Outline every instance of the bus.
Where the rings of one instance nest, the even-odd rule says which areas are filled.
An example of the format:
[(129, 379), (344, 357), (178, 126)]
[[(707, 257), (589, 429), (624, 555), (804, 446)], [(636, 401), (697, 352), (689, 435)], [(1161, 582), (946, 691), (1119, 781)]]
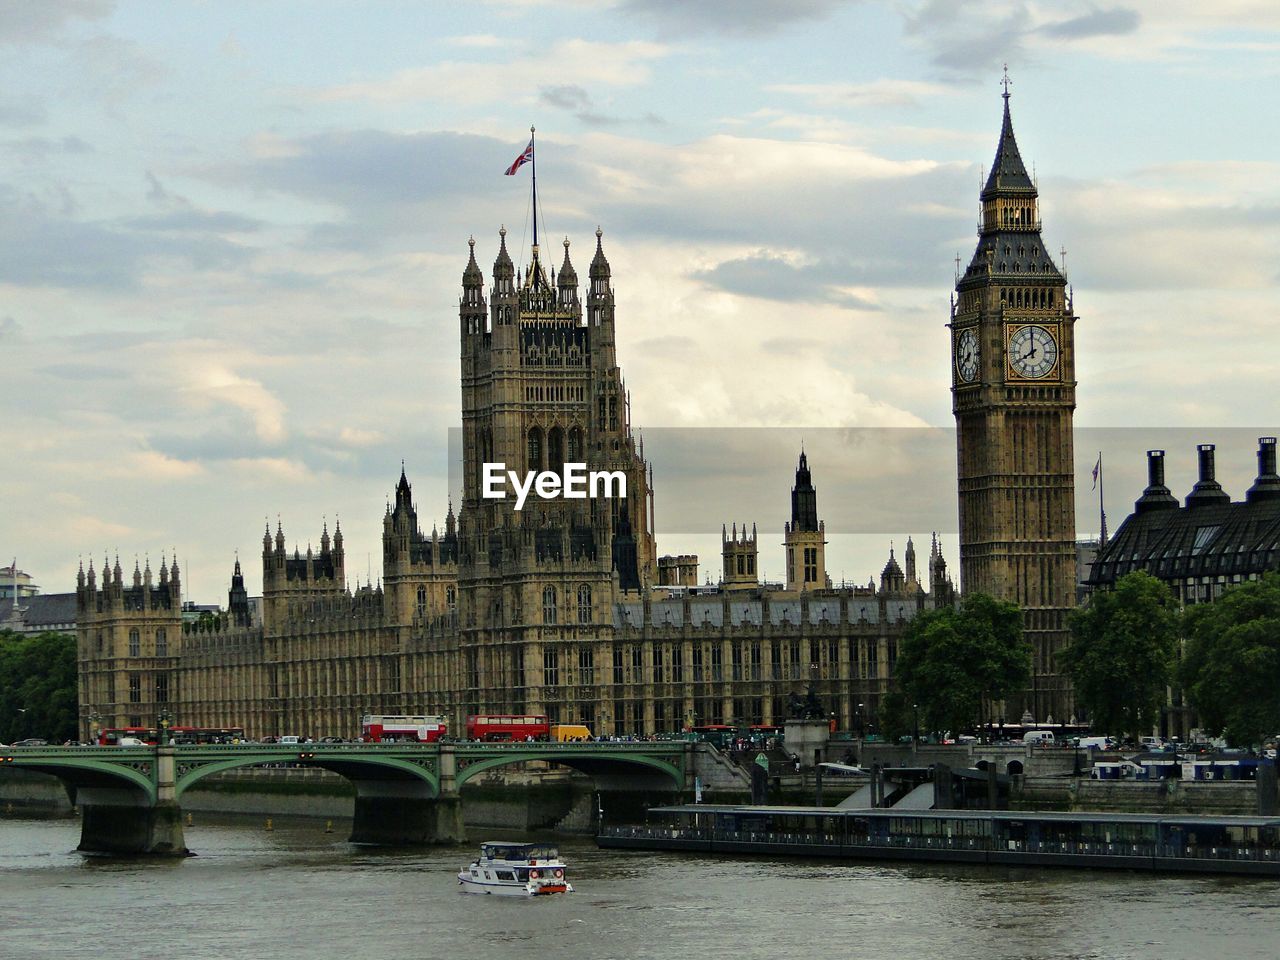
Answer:
[(361, 741), (373, 743), (386, 743), (405, 742), (434, 743), (447, 733), (446, 717), (436, 715), (367, 715), (362, 718)]
[(729, 747), (739, 736), (739, 729), (733, 725), (719, 724), (708, 724), (687, 727), (686, 732), (688, 739), (698, 742), (709, 742), (722, 749)]
[[(180, 745), (205, 744), (225, 744), (245, 742), (244, 728), (236, 727), (201, 727), (169, 726), (167, 730), (167, 739), (169, 743)], [(155, 727), (106, 728), (99, 732), (97, 744), (104, 746), (117, 746), (122, 738), (133, 738), (150, 745), (159, 744), (159, 730)]]
[(469, 715), (466, 721), (466, 739), (492, 742), (497, 741), (543, 741), (549, 739), (551, 731), (551, 722), (547, 715)]

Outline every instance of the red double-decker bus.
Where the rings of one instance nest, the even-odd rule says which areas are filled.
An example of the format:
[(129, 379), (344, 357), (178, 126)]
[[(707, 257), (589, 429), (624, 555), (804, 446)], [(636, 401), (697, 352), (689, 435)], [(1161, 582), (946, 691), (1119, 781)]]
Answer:
[[(167, 742), (180, 745), (185, 744), (236, 743), (245, 741), (244, 729), (239, 727), (225, 727), (217, 728), (172, 726), (167, 728)], [(121, 740), (130, 738), (139, 740), (146, 744), (155, 745), (159, 742), (159, 729), (154, 727), (105, 728), (99, 732), (97, 743), (104, 746), (118, 746)]]
[(550, 739), (551, 723), (547, 715), (469, 715), (466, 722), (466, 734), (468, 739), (493, 742), (498, 741), (538, 741)]
[(362, 718), (362, 740), (375, 743), (386, 742), (414, 742), (427, 743), (436, 742), (447, 733), (446, 717), (431, 715), (367, 715)]

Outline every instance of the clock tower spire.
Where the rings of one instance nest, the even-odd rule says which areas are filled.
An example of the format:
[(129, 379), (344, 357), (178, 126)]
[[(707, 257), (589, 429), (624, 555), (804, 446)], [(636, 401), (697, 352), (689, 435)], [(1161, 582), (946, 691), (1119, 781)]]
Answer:
[(1037, 722), (1068, 719), (1074, 707), (1056, 658), (1069, 639), (1067, 617), (1075, 602), (1075, 536), (1072, 420), (1075, 402), (1073, 315), (1064, 277), (1042, 242), (1037, 186), (1024, 165), (1012, 127), (1008, 86), (1005, 82), (1002, 127), (994, 161), (980, 196), (981, 217), (978, 242), (970, 262), (957, 281), (950, 322), (953, 356), (953, 408), (957, 429), (959, 516), (962, 590), (986, 593), (1019, 604), (1033, 655), (1032, 685), (1022, 703), (1007, 705), (1006, 716), (1012, 721), (1028, 710)]

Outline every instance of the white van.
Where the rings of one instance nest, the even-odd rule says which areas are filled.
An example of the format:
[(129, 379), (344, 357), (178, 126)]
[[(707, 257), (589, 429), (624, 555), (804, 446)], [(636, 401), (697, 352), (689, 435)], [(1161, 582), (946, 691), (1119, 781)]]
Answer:
[(118, 740), (117, 745), (123, 747), (135, 747), (148, 746), (148, 744), (139, 738), (135, 737), (120, 737)]
[(287, 735), (279, 737), (279, 744), (298, 744), (302, 742), (302, 739), (298, 736)]
[(1111, 738), (1103, 736), (1080, 737), (1077, 746), (1080, 749), (1088, 749), (1106, 750), (1111, 749), (1112, 743)]
[(1023, 742), (1027, 744), (1050, 745), (1055, 742), (1055, 737), (1053, 731), (1033, 730), (1024, 733)]

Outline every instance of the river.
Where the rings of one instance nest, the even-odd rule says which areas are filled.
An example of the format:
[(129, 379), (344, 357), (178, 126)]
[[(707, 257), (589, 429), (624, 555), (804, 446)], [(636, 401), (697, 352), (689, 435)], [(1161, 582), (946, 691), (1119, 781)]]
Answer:
[[(543, 960), (686, 960), (763, 960), (858, 957), (900, 960), (1133, 960), (1274, 959), (1280, 952), (1280, 886), (1275, 880), (1152, 876), (1126, 873), (701, 857), (666, 853), (600, 851), (587, 839), (559, 840), (577, 893), (529, 901), (461, 894), (455, 876), (474, 848), (381, 851), (347, 845), (342, 821), (327, 835), (323, 821), (278, 818), (269, 832), (262, 821), (198, 815), (185, 834), (197, 857), (172, 861), (100, 858), (77, 855), (78, 820), (0, 819), (0, 958), (82, 958), (97, 960), (329, 960), (487, 960), (525, 955)], [(475, 840), (509, 838), (473, 829)]]

